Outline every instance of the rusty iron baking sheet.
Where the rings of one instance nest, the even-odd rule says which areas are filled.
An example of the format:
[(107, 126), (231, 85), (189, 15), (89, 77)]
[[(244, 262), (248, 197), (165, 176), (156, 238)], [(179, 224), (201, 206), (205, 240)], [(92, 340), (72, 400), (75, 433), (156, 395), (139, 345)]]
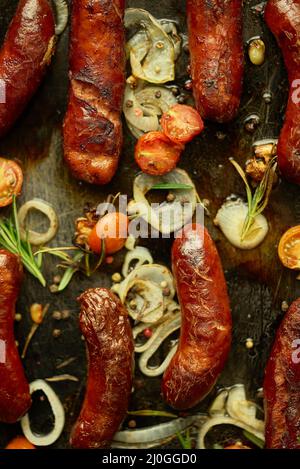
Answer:
[[(277, 243), (285, 229), (300, 222), (300, 189), (281, 180), (273, 193), (270, 204), (266, 212), (270, 225), (269, 235), (260, 247), (251, 251), (239, 251), (229, 244), (221, 233), (213, 224), (214, 215), (225, 198), (231, 194), (245, 195), (243, 184), (228, 159), (234, 157), (242, 164), (252, 155), (252, 142), (263, 137), (276, 137), (281, 125), (287, 97), (287, 81), (280, 54), (273, 38), (260, 16), (255, 15), (251, 9), (258, 1), (246, 1), (244, 3), (244, 35), (246, 66), (243, 98), (238, 119), (226, 126), (207, 123), (204, 133), (186, 148), (179, 166), (189, 172), (202, 198), (209, 199), (211, 216), (206, 218), (206, 224), (216, 243), (222, 258), (230, 294), (234, 328), (232, 349), (228, 363), (218, 382), (218, 387), (241, 383), (245, 383), (249, 396), (253, 397), (262, 384), (264, 369), (276, 329), (282, 317), (281, 304), (283, 300), (290, 301), (300, 295), (300, 284), (294, 273), (283, 268), (277, 258)], [(108, 195), (120, 192), (131, 195), (132, 183), (137, 170), (133, 157), (134, 141), (124, 123), (125, 139), (120, 168), (112, 183), (106, 187), (92, 187), (74, 180), (63, 163), (61, 127), (67, 100), (68, 78), (68, 28), (60, 38), (56, 54), (43, 84), (14, 128), (0, 143), (0, 155), (21, 160), (24, 171), (24, 189), (19, 203), (38, 197), (50, 202), (59, 214), (60, 226), (54, 245), (70, 245), (75, 217), (81, 216), (87, 203), (95, 205), (105, 200)], [(78, 326), (78, 305), (75, 298), (87, 288), (101, 285), (109, 288), (111, 274), (121, 268), (123, 256), (120, 252), (112, 266), (105, 267), (90, 279), (77, 275), (66, 291), (57, 295), (42, 287), (30, 275), (26, 275), (17, 309), (24, 319), (16, 325), (16, 336), (21, 350), (30, 328), (29, 306), (34, 302), (50, 305), (49, 313), (31, 342), (24, 364), (28, 379), (46, 378), (61, 373), (68, 373), (79, 377), (79, 382), (51, 383), (66, 409), (66, 424), (63, 434), (54, 446), (58, 448), (67, 448), (70, 430), (79, 412), (85, 390), (86, 364), (85, 346)], [(137, 380), (130, 407), (134, 410), (143, 408), (166, 409), (160, 395), (160, 378), (145, 378), (136, 370)], [(184, 0), (129, 0), (126, 6), (146, 8), (157, 17), (178, 20), (181, 32), (186, 32), (185, 5)], [(263, 37), (267, 47), (267, 61), (260, 67), (255, 67), (247, 62), (246, 45), (248, 39), (257, 35)], [(157, 262), (170, 265), (171, 240), (150, 240), (146, 243)], [(0, 39), (3, 40), (7, 26), (16, 8), (17, 0), (0, 0)], [(47, 404), (35, 404), (34, 430), (44, 431), (52, 424)], [(17, 425), (0, 425), (0, 447), (4, 446), (12, 436), (21, 432)], [(260, 114), (261, 124), (253, 135), (244, 130), (244, 120), (253, 113)], [(188, 56), (183, 54), (178, 67), (179, 83), (184, 84)], [(49, 284), (55, 271), (55, 261), (48, 256), (45, 265), (45, 273)], [(71, 313), (69, 320), (57, 322), (52, 317), (53, 311), (66, 309)], [(163, 421), (155, 418), (136, 419), (138, 426), (149, 425)], [(271, 104), (267, 105), (261, 96), (266, 89), (273, 93)], [(72, 356), (75, 361), (59, 370), (56, 366)], [(254, 340), (254, 349), (247, 350), (244, 343), (249, 336)], [(55, 339), (52, 334), (55, 328), (61, 329), (62, 335)], [(198, 407), (205, 410), (212, 395)]]

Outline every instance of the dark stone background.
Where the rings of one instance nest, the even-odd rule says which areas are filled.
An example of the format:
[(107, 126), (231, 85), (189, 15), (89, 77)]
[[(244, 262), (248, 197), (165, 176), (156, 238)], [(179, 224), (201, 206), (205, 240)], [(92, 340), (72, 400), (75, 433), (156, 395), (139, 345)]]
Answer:
[[(217, 386), (245, 383), (250, 396), (254, 397), (257, 389), (262, 386), (264, 369), (276, 329), (283, 314), (280, 307), (283, 300), (291, 301), (299, 296), (300, 290), (295, 274), (282, 267), (277, 256), (277, 245), (281, 235), (288, 227), (300, 222), (300, 193), (298, 188), (283, 181), (277, 185), (266, 213), (270, 224), (270, 231), (266, 240), (258, 249), (251, 251), (238, 251), (227, 242), (219, 230), (214, 227), (212, 221), (224, 198), (231, 194), (245, 195), (243, 184), (227, 158), (234, 156), (242, 165), (252, 154), (251, 144), (257, 139), (276, 136), (281, 125), (287, 96), (287, 82), (279, 51), (262, 18), (253, 14), (250, 8), (258, 2), (244, 1), (245, 22), (244, 35), (246, 65), (243, 98), (238, 119), (226, 126), (207, 123), (204, 133), (187, 147), (179, 165), (189, 172), (197, 187), (201, 197), (210, 200), (211, 218), (206, 217), (206, 224), (217, 244), (226, 273), (231, 301), (234, 327), (233, 344), (229, 361)], [(105, 188), (90, 186), (76, 182), (69, 174), (63, 163), (61, 140), (61, 125), (67, 102), (68, 33), (67, 29), (59, 40), (56, 54), (45, 80), (18, 123), (0, 143), (0, 155), (21, 160), (25, 178), (23, 193), (19, 203), (37, 196), (50, 202), (59, 214), (60, 228), (54, 244), (63, 246), (71, 243), (74, 219), (81, 216), (86, 203), (99, 204), (110, 194), (119, 192), (131, 194), (132, 182), (137, 172), (133, 157), (134, 141), (124, 124), (125, 142), (119, 171), (112, 184)], [(103, 269), (90, 280), (78, 274), (65, 292), (55, 295), (40, 286), (30, 275), (26, 275), (17, 309), (24, 319), (16, 325), (16, 337), (22, 349), (31, 325), (29, 307), (33, 302), (50, 303), (50, 310), (31, 343), (24, 364), (29, 381), (69, 372), (79, 378), (79, 383), (68, 382), (53, 383), (53, 387), (61, 399), (66, 409), (66, 423), (64, 432), (55, 447), (62, 448), (67, 447), (71, 427), (79, 411), (85, 388), (86, 364), (85, 349), (78, 326), (78, 313), (77, 296), (87, 288), (100, 285), (109, 287), (111, 273), (120, 269), (123, 253), (116, 256), (113, 266)], [(179, 20), (181, 33), (185, 31), (185, 2), (181, 0), (128, 0), (128, 6), (146, 8), (156, 16)], [(142, 380), (132, 396), (131, 410), (140, 408), (165, 409), (160, 394), (160, 379), (144, 379), (136, 373)], [(261, 34), (267, 45), (267, 60), (263, 66), (255, 67), (249, 63), (246, 51), (247, 39)], [(156, 261), (169, 265), (171, 241), (167, 240), (150, 240), (148, 244)], [(17, 0), (0, 0), (0, 41), (4, 38), (7, 26), (16, 8)], [(36, 403), (33, 410), (35, 430), (49, 429), (51, 418), (47, 404)], [(260, 115), (262, 124), (252, 136), (244, 131), (244, 119), (254, 112)], [(0, 425), (0, 447), (4, 446), (11, 437), (21, 431), (18, 425)], [(187, 55), (183, 54), (178, 67), (178, 82), (183, 84), (186, 78)], [(56, 261), (47, 256), (44, 267), (46, 276), (50, 284), (55, 270)], [(71, 318), (59, 323), (52, 318), (52, 311), (70, 309)], [(274, 100), (267, 106), (262, 98), (264, 89), (272, 90)], [(55, 367), (69, 357), (76, 357), (72, 364), (59, 370)], [(137, 420), (138, 425), (149, 425), (163, 421), (151, 418)], [(245, 348), (246, 337), (253, 337), (256, 346), (250, 351)], [(55, 339), (52, 334), (54, 328), (61, 328), (62, 335)], [(205, 410), (212, 395), (198, 408)], [(227, 134), (223, 140), (216, 138), (219, 131)]]

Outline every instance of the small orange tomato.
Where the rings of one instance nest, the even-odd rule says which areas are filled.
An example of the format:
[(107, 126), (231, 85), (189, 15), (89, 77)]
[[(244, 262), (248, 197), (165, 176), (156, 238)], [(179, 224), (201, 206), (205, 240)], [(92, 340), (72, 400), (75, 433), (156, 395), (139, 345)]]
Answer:
[(36, 449), (34, 445), (29, 442), (24, 436), (18, 436), (9, 442), (5, 449), (22, 449), (20, 450), (27, 449)]
[(0, 158), (0, 207), (4, 207), (11, 204), (13, 199), (13, 195), (18, 195), (21, 191), (22, 186), (23, 182), (23, 174), (21, 169), (19, 165), (15, 162), (4, 158)]
[(278, 248), (278, 254), (281, 261), (284, 266), (290, 269), (300, 269), (300, 226), (295, 226), (284, 233), (280, 241)]
[(140, 137), (135, 148), (135, 160), (136, 162), (144, 173), (155, 176), (163, 175), (169, 172), (175, 168), (184, 147), (173, 142), (163, 133), (158, 131), (152, 131), (154, 132), (149, 132)]
[(174, 142), (178, 144), (184, 144), (189, 142), (196, 136), (201, 133), (204, 128), (204, 124), (200, 115), (197, 110), (190, 106), (181, 104), (177, 104), (172, 106), (168, 111), (164, 113), (161, 119), (161, 124), (163, 131), (168, 138)]
[(223, 448), (226, 450), (250, 450), (251, 448), (245, 445), (240, 442), (236, 442), (236, 443), (229, 445)]
[(122, 249), (126, 241), (128, 234), (128, 227), (129, 221), (127, 216), (120, 212), (111, 212), (102, 217), (97, 223), (89, 235), (88, 242), (90, 249), (95, 253), (100, 254), (102, 247), (102, 241), (104, 238), (105, 246), (105, 251), (106, 255), (113, 254)]

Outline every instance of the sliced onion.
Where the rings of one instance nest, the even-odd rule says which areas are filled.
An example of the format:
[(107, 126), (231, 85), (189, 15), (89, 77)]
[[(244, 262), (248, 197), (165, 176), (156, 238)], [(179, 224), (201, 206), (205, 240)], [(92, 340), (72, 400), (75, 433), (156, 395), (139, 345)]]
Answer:
[(137, 239), (131, 234), (129, 234), (128, 238), (126, 240), (125, 244), (125, 248), (130, 251), (134, 249), (135, 247), (135, 243), (136, 245)]
[[(163, 315), (164, 307), (162, 289), (155, 283), (148, 280), (146, 281), (139, 278), (136, 278), (127, 283), (127, 290), (125, 291), (126, 295), (124, 304), (125, 304), (129, 314), (134, 320), (143, 322), (154, 323), (161, 319)], [(127, 297), (132, 290), (134, 293), (135, 308), (131, 307), (132, 298), (130, 301)]]
[[(112, 286), (112, 291), (118, 294), (123, 304), (126, 304), (129, 313), (135, 320), (139, 320), (143, 322), (155, 323), (161, 318), (169, 302), (174, 298), (175, 292), (173, 277), (170, 271), (165, 267), (158, 264), (146, 264), (134, 269), (123, 281)], [(166, 284), (170, 294), (167, 296), (163, 296), (163, 287), (161, 286), (163, 282)], [(134, 309), (129, 305), (133, 299), (136, 303), (136, 308)], [(134, 293), (132, 289), (137, 287), (141, 292)], [(133, 298), (129, 300), (128, 295), (131, 290)], [(145, 309), (145, 304), (147, 305)]]
[[(156, 230), (164, 234), (168, 235), (173, 232), (178, 231), (190, 221), (195, 211), (197, 202), (197, 193), (193, 182), (185, 171), (178, 168), (163, 176), (152, 176), (143, 173), (138, 175), (135, 179), (133, 189), (134, 200), (128, 203), (128, 210), (129, 214), (135, 214), (142, 218)], [(148, 201), (146, 196), (153, 186), (162, 183), (173, 183), (189, 185), (192, 189), (179, 189), (173, 192), (175, 197), (173, 202), (169, 202), (165, 201), (158, 206), (152, 207)]]
[(214, 221), (217, 226), (219, 226), (225, 236), (232, 245), (240, 249), (247, 250), (253, 249), (262, 243), (268, 232), (268, 223), (265, 217), (261, 214), (257, 215), (254, 220), (253, 224), (245, 238), (241, 239), (243, 227), (248, 213), (248, 205), (240, 199), (235, 200), (227, 200), (219, 210)]
[[(149, 323), (143, 324), (139, 324), (133, 328), (133, 336), (135, 340), (136, 340), (140, 333), (147, 328), (152, 328), (152, 334), (150, 338), (143, 344), (135, 343), (135, 353), (142, 353), (146, 351), (151, 347), (153, 343), (159, 341), (161, 344), (167, 336), (179, 328), (181, 323), (180, 318), (180, 314), (168, 313), (170, 314), (165, 315), (163, 320), (154, 325)], [(172, 326), (176, 328), (171, 332), (169, 332), (172, 328)], [(166, 332), (170, 333), (165, 336)], [(164, 338), (161, 337), (164, 336)]]
[(145, 10), (133, 8), (128, 8), (125, 13), (125, 27), (129, 29), (134, 27), (143, 28), (136, 33), (128, 42), (126, 46), (128, 57), (129, 55), (133, 76), (152, 83), (160, 84), (175, 80), (175, 56), (174, 45), (172, 41), (161, 25), (150, 13)]
[(65, 29), (67, 25), (68, 21), (69, 14), (68, 11), (68, 6), (66, 0), (54, 0), (55, 7), (56, 11), (56, 20), (55, 33), (57, 36), (61, 34)]
[(201, 428), (198, 435), (197, 446), (198, 449), (206, 449), (205, 444), (205, 436), (213, 427), (221, 425), (232, 425), (243, 429), (254, 435), (261, 440), (264, 441), (264, 433), (256, 430), (252, 427), (241, 421), (234, 419), (230, 417), (222, 416), (218, 416), (208, 419)]
[(209, 415), (213, 417), (216, 416), (225, 416), (226, 414), (226, 405), (227, 399), (229, 394), (227, 389), (223, 389), (225, 390), (220, 391), (215, 399), (209, 409)]
[(137, 268), (144, 264), (153, 264), (153, 259), (149, 249), (145, 248), (146, 247), (137, 246), (137, 247), (127, 253), (125, 257), (122, 269), (122, 274), (125, 279), (129, 274), (131, 269), (132, 261), (136, 261), (134, 268)]
[(123, 109), (127, 124), (129, 128), (136, 138), (138, 138), (146, 132), (160, 130), (160, 116), (172, 106), (178, 102), (170, 89), (162, 86), (145, 86), (145, 82), (140, 82), (136, 88), (131, 88), (131, 85), (126, 85)]
[(21, 425), (23, 432), (25, 436), (29, 442), (36, 446), (48, 446), (53, 444), (60, 436), (63, 430), (65, 422), (65, 414), (64, 409), (58, 397), (51, 387), (47, 383), (46, 381), (39, 379), (30, 383), (30, 393), (32, 394), (37, 391), (43, 391), (47, 398), (51, 407), (52, 412), (54, 416), (54, 426), (52, 430), (46, 435), (40, 435), (32, 432), (28, 412), (21, 420)]
[(175, 56), (175, 61), (178, 58), (181, 52), (182, 41), (182, 37), (178, 34), (176, 24), (176, 22), (168, 19), (161, 19), (157, 21), (161, 24), (161, 25), (164, 30), (169, 36), (173, 43)]
[(264, 421), (256, 418), (257, 410), (256, 404), (246, 399), (245, 386), (241, 384), (233, 386), (230, 390), (227, 401), (226, 409), (230, 417), (231, 417), (245, 423), (260, 432), (264, 433)]
[(161, 445), (164, 440), (174, 436), (192, 426), (196, 425), (196, 426), (200, 425), (208, 419), (205, 415), (197, 414), (183, 418), (174, 419), (168, 422), (153, 426), (132, 430), (119, 431), (115, 435), (112, 444), (112, 448), (149, 448)]
[[(55, 237), (58, 229), (58, 218), (56, 213), (54, 209), (46, 202), (42, 200), (38, 199), (34, 199), (27, 202), (21, 206), (18, 212), (18, 218), (20, 230), (20, 233), (22, 240), (27, 240), (33, 245), (41, 245), (45, 244)], [(48, 229), (46, 233), (41, 233), (31, 230), (26, 230), (25, 221), (29, 211), (34, 209), (43, 213), (48, 217), (50, 224)]]
[(139, 367), (142, 373), (147, 376), (151, 377), (155, 377), (163, 374), (166, 369), (170, 363), (177, 350), (178, 344), (174, 345), (172, 347), (163, 361), (159, 366), (155, 367), (151, 367), (148, 363), (151, 358), (155, 353), (164, 341), (166, 339), (174, 332), (180, 328), (181, 324), (181, 317), (180, 313), (174, 316), (172, 320), (166, 322), (159, 326), (155, 332), (155, 336), (150, 345), (142, 354), (139, 360)]
[(143, 265), (135, 269), (120, 283), (113, 285), (112, 290), (117, 293), (123, 303), (125, 302), (128, 290), (128, 285), (135, 279), (150, 281), (161, 287), (162, 282), (166, 282), (167, 288), (169, 288), (170, 292), (169, 296), (164, 298), (166, 302), (171, 300), (174, 298), (175, 294), (174, 282), (173, 277), (170, 271), (167, 267), (157, 264), (149, 264), (147, 265)]
[(126, 85), (124, 100), (123, 110), (127, 123), (128, 123), (137, 129), (143, 132), (148, 132), (152, 130), (157, 130), (159, 126), (159, 121), (157, 113), (154, 111), (144, 107), (143, 104), (138, 101), (135, 90), (128, 85)]

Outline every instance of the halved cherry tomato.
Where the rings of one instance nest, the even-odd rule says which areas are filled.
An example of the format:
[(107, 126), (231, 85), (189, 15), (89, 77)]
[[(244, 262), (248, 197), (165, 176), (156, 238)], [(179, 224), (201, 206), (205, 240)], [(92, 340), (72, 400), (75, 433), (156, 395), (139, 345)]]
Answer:
[(164, 113), (161, 119), (161, 124), (163, 131), (168, 138), (177, 144), (182, 143), (184, 144), (190, 141), (197, 135), (201, 133), (204, 128), (204, 124), (201, 117), (197, 111), (190, 106), (178, 104), (174, 104), (168, 111)]
[(29, 449), (36, 449), (34, 445), (29, 442), (24, 436), (18, 436), (9, 442), (5, 449), (22, 449), (20, 450)]
[(278, 254), (281, 261), (284, 266), (290, 269), (300, 269), (300, 226), (295, 226), (284, 233), (279, 243), (278, 250)]
[(102, 244), (103, 238), (105, 242), (105, 252), (107, 255), (115, 253), (123, 248), (128, 236), (128, 227), (129, 221), (127, 216), (120, 212), (111, 212), (102, 217), (97, 223), (89, 235), (88, 242), (90, 249), (97, 254), (101, 254)]
[(184, 147), (182, 145), (178, 145), (171, 141), (164, 133), (158, 131), (154, 131), (144, 134), (138, 141), (135, 150), (135, 160), (143, 172), (154, 176), (163, 175), (169, 172), (175, 168)]
[(16, 162), (0, 157), (0, 207), (4, 207), (12, 203), (13, 195), (18, 195), (21, 191), (22, 186), (23, 182), (23, 176), (22, 171), (20, 167)]

